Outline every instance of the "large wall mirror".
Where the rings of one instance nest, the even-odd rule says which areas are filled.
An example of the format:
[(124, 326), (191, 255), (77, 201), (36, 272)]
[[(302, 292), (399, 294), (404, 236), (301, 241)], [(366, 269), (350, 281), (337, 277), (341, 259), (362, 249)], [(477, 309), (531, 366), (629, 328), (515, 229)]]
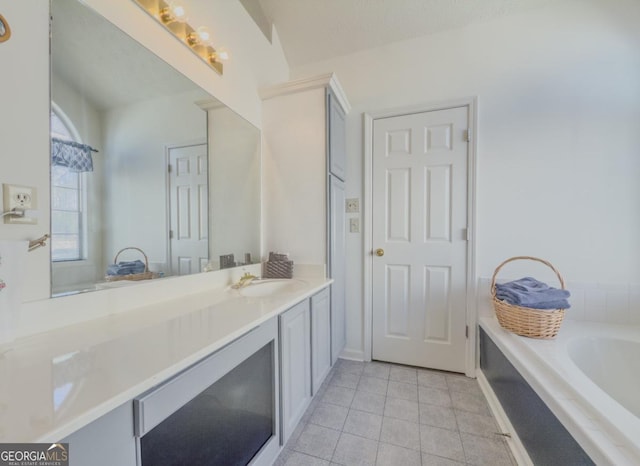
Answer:
[[(52, 18), (51, 55), (51, 86), (52, 296), (141, 283), (117, 275), (132, 271), (137, 279), (157, 279), (240, 265), (260, 259), (260, 133), (256, 128), (95, 12), (76, 0), (55, 0), (50, 3)], [(141, 273), (139, 261), (149, 267)]]

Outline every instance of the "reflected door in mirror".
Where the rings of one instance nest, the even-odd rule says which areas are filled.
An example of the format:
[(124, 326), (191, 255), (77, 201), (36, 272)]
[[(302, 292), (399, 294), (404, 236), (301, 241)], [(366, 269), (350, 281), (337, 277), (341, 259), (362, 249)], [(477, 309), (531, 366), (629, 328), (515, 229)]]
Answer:
[(170, 239), (171, 275), (185, 275), (202, 271), (208, 261), (208, 163), (207, 144), (173, 147), (169, 148), (169, 168), (170, 212), (171, 224)]

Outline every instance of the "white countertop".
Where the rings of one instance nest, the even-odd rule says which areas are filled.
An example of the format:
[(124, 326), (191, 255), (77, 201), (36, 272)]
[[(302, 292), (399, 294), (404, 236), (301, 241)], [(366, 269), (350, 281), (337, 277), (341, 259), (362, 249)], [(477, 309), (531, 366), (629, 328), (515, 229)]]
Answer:
[(53, 442), (61, 439), (222, 347), (248, 331), (329, 285), (330, 279), (304, 278), (301, 288), (284, 294), (261, 298), (243, 296), (227, 287), (180, 297), (16, 340), (9, 345), (0, 347), (0, 442)]

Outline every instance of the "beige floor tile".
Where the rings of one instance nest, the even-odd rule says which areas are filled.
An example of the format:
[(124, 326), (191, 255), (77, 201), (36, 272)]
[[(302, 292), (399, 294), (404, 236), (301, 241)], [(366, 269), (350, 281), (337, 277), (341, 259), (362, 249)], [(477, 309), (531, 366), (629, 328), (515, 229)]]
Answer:
[(331, 462), (347, 466), (374, 466), (376, 459), (378, 446), (378, 442), (376, 441), (353, 435), (344, 432), (340, 437)]
[(407, 421), (385, 417), (383, 421), (380, 441), (415, 450), (420, 450), (420, 439), (419, 424), (415, 424)]
[(420, 452), (394, 445), (381, 442), (378, 447), (378, 451), (376, 465), (379, 466), (421, 466), (421, 456)]
[(379, 440), (380, 436), (382, 421), (383, 417), (379, 415), (356, 410), (350, 410), (343, 428), (343, 431), (349, 433), (374, 440)]
[(404, 420), (415, 423), (419, 423), (420, 411), (418, 402), (414, 401), (397, 398), (387, 397), (384, 413), (384, 416)]

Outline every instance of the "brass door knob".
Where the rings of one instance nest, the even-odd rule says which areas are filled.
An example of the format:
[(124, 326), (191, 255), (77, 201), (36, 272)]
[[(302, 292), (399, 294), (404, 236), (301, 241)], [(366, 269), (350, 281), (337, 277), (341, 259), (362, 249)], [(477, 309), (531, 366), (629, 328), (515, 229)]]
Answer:
[(379, 248), (375, 250), (375, 254), (379, 257), (380, 257), (384, 256), (384, 249), (380, 248)]

